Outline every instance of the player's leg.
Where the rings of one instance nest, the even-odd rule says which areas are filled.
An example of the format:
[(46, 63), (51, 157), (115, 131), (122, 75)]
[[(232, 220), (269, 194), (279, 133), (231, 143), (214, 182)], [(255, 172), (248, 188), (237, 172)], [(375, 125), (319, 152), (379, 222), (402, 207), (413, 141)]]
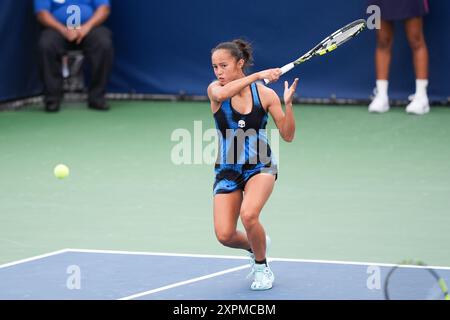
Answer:
[(376, 35), (376, 50), (375, 54), (376, 74), (377, 80), (388, 80), (389, 76), (389, 71), (392, 53), (392, 48), (394, 36), (394, 26), (391, 21), (381, 20), (381, 28), (377, 30)]
[(265, 256), (266, 248), (266, 236), (265, 231), (259, 219), (260, 214), (273, 189), (275, 181), (275, 176), (267, 173), (260, 173), (250, 178), (246, 184), (244, 192), (244, 196), (240, 211), (240, 217), (245, 229), (255, 257), (255, 260), (260, 261), (266, 258)]
[(237, 190), (233, 192), (222, 194), (216, 194), (214, 197), (214, 227), (216, 236), (219, 242), (228, 247), (245, 249), (247, 250), (251, 248), (246, 234), (237, 230), (237, 221), (239, 216), (242, 199), (242, 190)]
[(423, 21), (422, 17), (416, 17), (405, 20), (405, 30), (407, 38), (413, 54), (413, 58), (416, 77), (418, 79), (428, 79), (428, 51), (423, 31)]
[(428, 77), (428, 66), (429, 60), (428, 51), (423, 31), (423, 21), (422, 17), (416, 17), (405, 20), (405, 30), (410, 47), (411, 47), (416, 77), (416, 90), (413, 101), (407, 106), (406, 111), (410, 113), (421, 114), (427, 113), (429, 110), (429, 105), (427, 93)]
[(376, 80), (377, 93), (369, 108), (369, 112), (385, 112), (389, 110), (388, 87), (389, 69), (390, 67), (392, 47), (394, 35), (394, 27), (392, 22), (384, 20), (381, 20), (381, 26), (376, 33), (376, 43), (375, 60), (376, 74), (377, 82)]
[(267, 201), (273, 189), (275, 181), (275, 176), (267, 173), (260, 173), (249, 179), (245, 187), (243, 200), (240, 214), (242, 222), (245, 228), (254, 253), (255, 260), (252, 268), (252, 272), (254, 279), (250, 288), (253, 290), (267, 290), (271, 288), (275, 277), (266, 260), (266, 235), (263, 227), (259, 220), (260, 212)]

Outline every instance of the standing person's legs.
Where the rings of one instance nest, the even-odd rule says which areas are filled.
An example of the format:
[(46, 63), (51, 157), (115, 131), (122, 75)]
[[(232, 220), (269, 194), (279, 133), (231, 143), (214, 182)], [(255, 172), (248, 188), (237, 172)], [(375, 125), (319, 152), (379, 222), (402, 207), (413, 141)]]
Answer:
[(405, 20), (404, 25), (407, 38), (413, 54), (413, 59), (416, 77), (416, 79), (428, 79), (428, 63), (429, 59), (428, 55), (428, 51), (423, 31), (423, 21), (422, 17), (416, 17)]
[(416, 78), (416, 89), (414, 97), (411, 102), (406, 108), (406, 112), (414, 114), (421, 115), (428, 113), (430, 110), (427, 92), (428, 80), (428, 64), (429, 62), (428, 51), (423, 31), (423, 21), (422, 17), (413, 17), (405, 20), (404, 24), (407, 38), (413, 54), (413, 59)]
[(41, 74), (44, 86), (44, 101), (46, 106), (46, 110), (50, 112), (54, 112), (59, 110), (61, 101), (63, 96), (62, 58), (62, 57), (66, 51), (68, 44), (65, 38), (60, 33), (53, 29), (49, 28), (43, 30), (40, 36), (38, 45), (39, 49), (39, 57)]
[(376, 33), (376, 49), (375, 56), (376, 74), (377, 80), (388, 80), (389, 76), (389, 71), (391, 59), (392, 46), (394, 37), (394, 26), (392, 21), (381, 20), (381, 27)]
[(394, 27), (392, 22), (384, 20), (381, 20), (381, 28), (377, 30), (376, 37), (375, 64), (377, 82), (376, 80), (377, 93), (374, 100), (372, 102), (369, 107), (369, 112), (385, 112), (389, 110), (388, 89), (389, 67), (390, 69), (391, 56), (394, 33)]
[(93, 28), (82, 41), (81, 45), (83, 52), (90, 64), (92, 76), (89, 88), (88, 99), (88, 103), (91, 108), (102, 110), (107, 110), (108, 108), (104, 97), (108, 80), (112, 66), (114, 53), (111, 34), (110, 30), (103, 26), (98, 26), (100, 27)]

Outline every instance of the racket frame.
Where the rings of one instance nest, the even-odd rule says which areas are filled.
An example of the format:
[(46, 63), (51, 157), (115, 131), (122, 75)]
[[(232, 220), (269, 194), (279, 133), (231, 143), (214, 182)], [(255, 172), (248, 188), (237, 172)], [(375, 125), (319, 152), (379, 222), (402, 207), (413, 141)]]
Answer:
[[(354, 21), (339, 29), (324, 39), (314, 47), (306, 53), (299, 58), (285, 65), (281, 68), (282, 75), (294, 68), (296, 66), (309, 60), (313, 57), (319, 55), (323, 55), (332, 51), (352, 38), (359, 34), (366, 26), (366, 21), (363, 19), (359, 19)], [(327, 43), (338, 35), (355, 26), (360, 24), (361, 26), (356, 32), (347, 38), (339, 44), (333, 43), (326, 47), (322, 47)], [(271, 81), (264, 79), (265, 84), (267, 84)]]
[(385, 300), (390, 300), (389, 289), (388, 290), (389, 281), (393, 273), (401, 267), (416, 266), (421, 267), (430, 273), (437, 282), (444, 298), (444, 300), (450, 300), (450, 296), (448, 291), (448, 287), (444, 279), (438, 275), (436, 271), (429, 267), (422, 261), (404, 261), (397, 265), (392, 268), (388, 273), (385, 279), (384, 284), (384, 288), (383, 288)]

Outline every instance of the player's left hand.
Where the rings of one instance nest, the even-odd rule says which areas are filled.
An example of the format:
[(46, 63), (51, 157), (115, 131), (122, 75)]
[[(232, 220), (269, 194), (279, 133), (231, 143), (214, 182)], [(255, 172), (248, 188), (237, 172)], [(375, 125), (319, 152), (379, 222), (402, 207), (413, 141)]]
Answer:
[(285, 87), (284, 94), (284, 102), (287, 106), (287, 104), (292, 104), (293, 99), (299, 79), (297, 78), (296, 77), (292, 85), (289, 88), (288, 81), (285, 81), (284, 83)]

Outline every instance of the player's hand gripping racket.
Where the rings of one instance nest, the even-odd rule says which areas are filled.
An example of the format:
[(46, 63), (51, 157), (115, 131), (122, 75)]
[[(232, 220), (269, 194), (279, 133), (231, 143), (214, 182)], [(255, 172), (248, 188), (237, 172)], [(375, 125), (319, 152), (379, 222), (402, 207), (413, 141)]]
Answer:
[(411, 261), (404, 261), (392, 268), (386, 276), (384, 286), (384, 294), (386, 300), (450, 300), (450, 297), (447, 285), (444, 279), (433, 268), (426, 266), (423, 262), (410, 260)]
[[(360, 33), (366, 27), (366, 23), (364, 19), (359, 19), (343, 27), (324, 39), (317, 45), (312, 49), (296, 60), (292, 62), (281, 67), (282, 74), (284, 74), (292, 69), (296, 66), (311, 59), (314, 56), (323, 55), (334, 50), (338, 47), (354, 37)], [(264, 79), (265, 84), (267, 84), (271, 81)]]

